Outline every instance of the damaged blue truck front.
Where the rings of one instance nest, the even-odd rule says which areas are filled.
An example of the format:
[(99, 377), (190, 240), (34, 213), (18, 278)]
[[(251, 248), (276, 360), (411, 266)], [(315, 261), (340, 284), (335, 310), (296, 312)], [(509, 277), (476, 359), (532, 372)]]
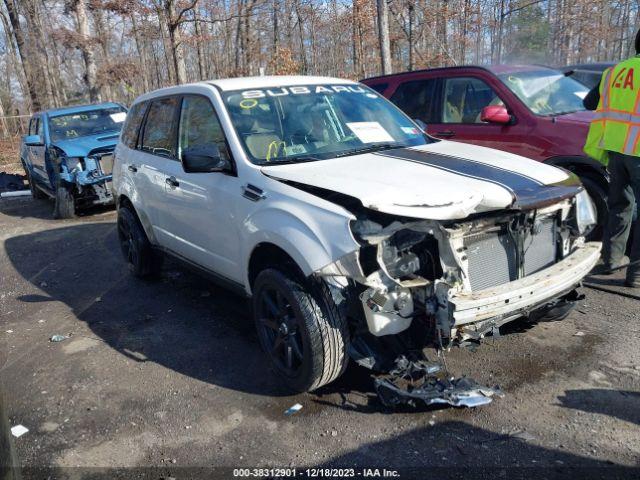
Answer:
[(126, 114), (126, 108), (113, 102), (99, 104), (69, 107), (35, 113), (30, 121), (28, 135), (23, 138), (21, 150), (21, 161), (29, 180), (30, 187), (34, 198), (52, 197), (55, 201), (54, 218), (69, 218), (74, 216), (77, 210), (96, 205), (108, 205), (114, 203), (111, 187), (111, 176), (113, 161), (113, 154)]

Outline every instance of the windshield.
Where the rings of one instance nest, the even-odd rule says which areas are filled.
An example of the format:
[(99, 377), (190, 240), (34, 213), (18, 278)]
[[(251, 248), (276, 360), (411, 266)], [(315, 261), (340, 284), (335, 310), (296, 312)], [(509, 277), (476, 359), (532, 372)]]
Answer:
[(126, 110), (122, 107), (112, 107), (51, 117), (49, 120), (50, 137), (53, 142), (67, 140), (84, 136), (95, 135), (106, 132), (116, 132), (120, 130), (126, 117)]
[(245, 150), (252, 162), (259, 164), (318, 160), (389, 148), (422, 145), (431, 141), (410, 119), (381, 96), (366, 87), (358, 85), (308, 85), (228, 92), (223, 97), (232, 121)]
[(538, 115), (556, 115), (585, 110), (582, 101), (589, 91), (584, 85), (571, 78), (565, 76), (559, 72), (551, 70), (528, 72), (519, 72), (499, 75), (499, 77), (508, 88), (523, 101), (532, 112)]

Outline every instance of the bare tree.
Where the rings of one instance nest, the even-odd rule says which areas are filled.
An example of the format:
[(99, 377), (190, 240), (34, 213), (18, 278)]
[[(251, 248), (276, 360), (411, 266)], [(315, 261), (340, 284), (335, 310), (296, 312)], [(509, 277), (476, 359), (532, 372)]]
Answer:
[(392, 73), (391, 56), (389, 34), (389, 24), (388, 15), (387, 0), (377, 0), (378, 26), (379, 44), (380, 48), (381, 66), (381, 72), (383, 75)]

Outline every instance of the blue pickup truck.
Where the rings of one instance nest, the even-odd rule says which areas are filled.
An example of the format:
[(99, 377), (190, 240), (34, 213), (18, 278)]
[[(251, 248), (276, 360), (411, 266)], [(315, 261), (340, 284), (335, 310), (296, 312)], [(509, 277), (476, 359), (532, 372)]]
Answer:
[(54, 109), (35, 113), (30, 121), (28, 134), (23, 138), (20, 154), (21, 161), (28, 178), (33, 198), (43, 198), (50, 197), (55, 200), (54, 218), (72, 218), (78, 210), (94, 205), (107, 205), (115, 202), (111, 193), (111, 174), (113, 162), (113, 154), (127, 112), (124, 106), (115, 103), (103, 103)]

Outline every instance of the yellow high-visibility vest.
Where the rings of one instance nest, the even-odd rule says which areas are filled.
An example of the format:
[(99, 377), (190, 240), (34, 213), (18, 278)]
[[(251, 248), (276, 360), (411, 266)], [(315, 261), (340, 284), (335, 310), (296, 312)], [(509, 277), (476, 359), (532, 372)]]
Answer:
[(584, 149), (585, 153), (606, 165), (608, 164), (607, 151), (617, 152), (640, 157), (640, 55), (622, 62), (606, 70), (603, 74), (600, 85), (600, 99), (594, 118), (591, 123)]

